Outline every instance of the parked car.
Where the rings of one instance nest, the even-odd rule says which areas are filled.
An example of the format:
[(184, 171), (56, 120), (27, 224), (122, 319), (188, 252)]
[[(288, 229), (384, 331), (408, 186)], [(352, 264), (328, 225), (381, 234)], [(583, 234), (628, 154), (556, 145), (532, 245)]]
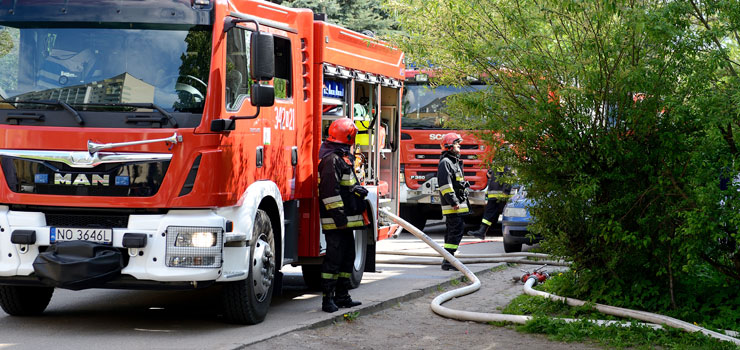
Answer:
[(506, 253), (515, 252), (520, 252), (523, 244), (532, 245), (538, 243), (542, 237), (529, 235), (528, 226), (531, 223), (532, 219), (528, 208), (533, 205), (533, 201), (526, 196), (527, 192), (525, 188), (520, 188), (518, 192), (513, 196), (509, 200), (504, 208), (502, 215), (502, 229), (504, 250)]

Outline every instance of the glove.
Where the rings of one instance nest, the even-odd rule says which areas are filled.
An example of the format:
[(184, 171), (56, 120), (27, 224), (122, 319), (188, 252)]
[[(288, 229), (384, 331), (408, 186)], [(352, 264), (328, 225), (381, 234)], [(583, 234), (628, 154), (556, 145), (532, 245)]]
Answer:
[(362, 199), (365, 199), (368, 193), (368, 190), (362, 186), (360, 185), (355, 185), (352, 189), (352, 193), (354, 193), (354, 194)]

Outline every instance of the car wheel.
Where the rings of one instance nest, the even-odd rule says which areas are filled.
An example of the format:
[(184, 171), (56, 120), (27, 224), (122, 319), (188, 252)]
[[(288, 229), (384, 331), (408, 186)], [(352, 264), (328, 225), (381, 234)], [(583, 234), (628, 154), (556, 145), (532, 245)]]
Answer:
[(42, 287), (12, 286), (4, 285), (0, 287), (0, 306), (7, 314), (15, 316), (29, 316), (38, 315), (42, 313), (48, 305), (55, 289), (51, 287)]
[(265, 319), (272, 298), (276, 268), (275, 246), (273, 230), (267, 213), (262, 210), (257, 210), (253, 227), (252, 237), (250, 241), (250, 263), (248, 275), (245, 280), (230, 282), (225, 284), (223, 289), (224, 317), (229, 323), (244, 324), (257, 324)]
[(506, 253), (510, 253), (521, 252), (522, 248), (522, 244), (514, 244), (503, 242), (504, 250)]

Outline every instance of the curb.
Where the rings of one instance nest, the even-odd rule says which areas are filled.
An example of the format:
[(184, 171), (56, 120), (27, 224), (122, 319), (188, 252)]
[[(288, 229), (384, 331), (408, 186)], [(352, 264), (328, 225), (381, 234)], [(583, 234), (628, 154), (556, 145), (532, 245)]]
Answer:
[[(360, 306), (355, 308), (343, 309), (350, 312), (360, 312), (360, 315), (369, 315), (389, 308), (399, 303), (419, 298), (433, 292), (437, 292), (439, 288), (446, 288), (452, 286), (452, 280), (461, 281), (466, 277), (461, 272), (456, 271), (448, 279), (441, 283), (430, 285), (421, 289), (417, 289), (402, 295), (382, 301)], [(250, 346), (273, 338), (297, 331), (319, 328), (344, 321), (344, 312), (336, 311), (336, 316), (327, 314), (327, 318), (321, 319), (305, 324), (288, 329), (279, 330), (271, 334), (266, 334), (263, 338), (247, 343), (242, 344), (230, 349), (235, 350), (241, 350), (246, 349)], [(477, 276), (482, 276), (487, 274), (497, 272), (492, 270), (507, 263), (503, 262), (472, 272)]]

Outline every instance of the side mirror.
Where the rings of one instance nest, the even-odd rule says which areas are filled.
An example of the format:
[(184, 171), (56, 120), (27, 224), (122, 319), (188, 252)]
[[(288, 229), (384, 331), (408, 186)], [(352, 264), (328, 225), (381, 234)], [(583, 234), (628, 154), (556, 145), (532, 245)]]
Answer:
[(250, 88), (250, 98), (252, 106), (265, 107), (274, 105), (275, 96), (274, 93), (274, 87), (269, 85), (262, 85), (258, 83), (253, 83)]
[(272, 34), (257, 31), (251, 33), (250, 62), (250, 76), (252, 80), (259, 81), (270, 80), (274, 77), (275, 73), (274, 46), (274, 39)]

